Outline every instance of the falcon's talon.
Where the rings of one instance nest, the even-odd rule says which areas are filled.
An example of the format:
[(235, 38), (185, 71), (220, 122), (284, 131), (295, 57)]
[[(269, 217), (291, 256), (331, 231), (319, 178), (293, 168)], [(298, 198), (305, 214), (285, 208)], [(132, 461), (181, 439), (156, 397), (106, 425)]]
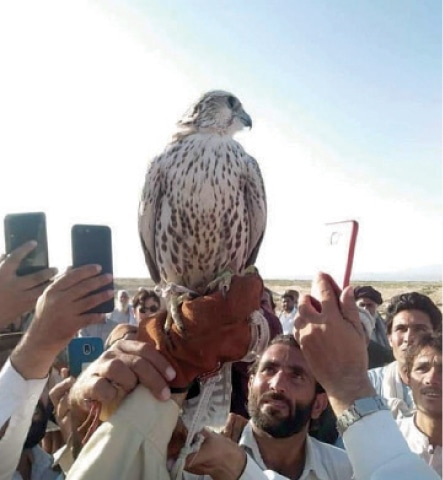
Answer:
[(222, 294), (224, 299), (229, 291), (233, 275), (233, 273), (229, 268), (220, 274), (209, 283), (206, 289), (206, 293), (211, 293), (216, 290), (219, 290)]

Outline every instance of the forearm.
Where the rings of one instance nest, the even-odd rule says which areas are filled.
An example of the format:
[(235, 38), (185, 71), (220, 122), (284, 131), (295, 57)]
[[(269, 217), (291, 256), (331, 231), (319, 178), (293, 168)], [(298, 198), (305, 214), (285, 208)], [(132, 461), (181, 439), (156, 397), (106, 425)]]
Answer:
[(343, 434), (343, 440), (354, 470), (355, 478), (362, 480), (418, 480), (426, 480), (439, 479), (438, 475), (415, 454), (411, 451), (399, 430), (389, 410), (385, 410), (376, 412), (361, 419), (349, 427)]
[(21, 377), (12, 366), (8, 360), (0, 373), (0, 480), (10, 479), (16, 468), (29, 428), (36, 405), (46, 383), (46, 379), (28, 381)]
[(29, 405), (32, 413), (47, 381), (47, 378), (32, 380), (27, 380), (20, 375), (8, 360), (0, 372), (0, 428), (3, 427), (7, 420), (17, 411), (23, 408), (23, 405)]

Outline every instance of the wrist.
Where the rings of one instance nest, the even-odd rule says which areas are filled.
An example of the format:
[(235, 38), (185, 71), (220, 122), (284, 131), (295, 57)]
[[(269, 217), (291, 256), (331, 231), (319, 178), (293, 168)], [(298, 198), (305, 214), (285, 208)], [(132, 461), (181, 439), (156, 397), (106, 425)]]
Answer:
[(33, 379), (42, 379), (48, 376), (50, 370), (56, 358), (57, 352), (54, 353), (43, 348), (39, 348), (38, 345), (34, 345), (32, 341), (27, 342), (25, 337), (22, 343), (15, 348), (10, 357), (11, 363), (17, 372), (26, 380)]
[(336, 391), (327, 391), (329, 401), (332, 409), (337, 417), (341, 415), (344, 411), (348, 409), (353, 405), (355, 401), (362, 398), (375, 396), (376, 392), (374, 388), (367, 377), (366, 377), (345, 388), (340, 389)]

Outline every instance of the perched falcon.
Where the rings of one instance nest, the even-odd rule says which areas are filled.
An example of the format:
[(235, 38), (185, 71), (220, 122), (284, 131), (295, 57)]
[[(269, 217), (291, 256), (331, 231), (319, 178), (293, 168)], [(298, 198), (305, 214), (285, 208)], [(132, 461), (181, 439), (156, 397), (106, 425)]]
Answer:
[(235, 96), (223, 91), (210, 91), (202, 96), (188, 111), (178, 123), (178, 130), (163, 152), (152, 160), (148, 167), (139, 208), (139, 232), (146, 261), (152, 280), (164, 288), (171, 284), (185, 287), (199, 294), (205, 293), (209, 285), (226, 272), (239, 275), (247, 267), (254, 264), (263, 238), (266, 222), (266, 198), (263, 180), (257, 161), (245, 152), (241, 145), (231, 137), (243, 128), (252, 126), (251, 119)]

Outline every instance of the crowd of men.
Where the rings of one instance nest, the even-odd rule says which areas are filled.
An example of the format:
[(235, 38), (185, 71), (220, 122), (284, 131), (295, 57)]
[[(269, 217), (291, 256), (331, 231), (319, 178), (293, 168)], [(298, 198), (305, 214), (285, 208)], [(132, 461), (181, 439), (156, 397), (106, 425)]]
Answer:
[[(341, 293), (328, 275), (320, 274), (314, 281), (321, 296), (317, 299), (290, 289), (282, 295), (282, 313), (276, 313), (272, 293), (255, 278), (240, 278), (223, 299), (215, 294), (205, 303), (188, 303), (183, 306), (185, 337), (171, 336), (172, 347), (141, 340), (163, 322), (161, 301), (151, 289), (139, 288), (131, 302), (127, 291), (117, 291), (117, 309), (108, 316), (85, 312), (114, 296), (114, 290), (98, 290), (110, 282), (109, 275), (101, 275), (97, 266), (86, 266), (57, 275), (52, 268), (22, 277), (16, 275), (17, 266), (32, 248), (28, 243), (0, 262), (0, 327), (5, 327), (30, 310), (35, 312), (25, 332), (0, 334), (0, 480), (55, 479), (235, 479), (429, 479), (442, 477), (442, 371), (442, 312), (428, 296), (411, 291), (389, 299), (384, 319), (376, 310), (382, 303), (381, 294), (371, 286), (348, 287)], [(201, 377), (211, 366), (224, 364), (220, 384), (232, 383), (231, 399), (225, 414), (226, 424), (220, 433), (204, 428), (188, 442), (193, 416), (206, 392)], [(59, 357), (71, 339), (77, 335), (102, 337), (108, 349), (77, 378), (73, 378)], [(244, 312), (257, 311), (267, 326), (267, 342), (254, 357), (248, 356), (255, 330), (251, 322), (232, 323), (225, 312), (232, 311), (232, 304), (244, 306)], [(186, 315), (194, 307), (224, 320), (195, 326)], [(224, 407), (218, 399), (216, 385), (207, 415), (208, 426)], [(258, 305), (249, 291), (262, 288), (262, 297)], [(202, 362), (192, 362), (200, 354)], [(184, 356), (177, 362), (177, 351)], [(196, 347), (188, 339), (197, 339)]]

